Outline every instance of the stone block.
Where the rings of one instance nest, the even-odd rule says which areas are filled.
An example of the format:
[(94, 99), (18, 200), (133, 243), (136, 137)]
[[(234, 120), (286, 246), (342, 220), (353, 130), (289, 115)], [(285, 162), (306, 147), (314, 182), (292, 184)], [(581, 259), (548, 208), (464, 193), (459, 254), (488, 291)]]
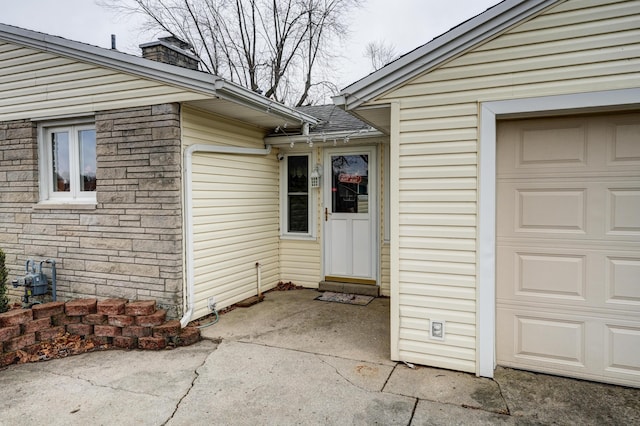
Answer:
[(122, 335), (122, 328), (120, 327), (109, 325), (94, 325), (94, 333), (96, 336), (113, 337)]
[(33, 333), (39, 331), (49, 328), (51, 324), (51, 317), (37, 319), (21, 325), (22, 333), (25, 334)]
[(178, 336), (181, 329), (181, 323), (177, 320), (172, 320), (160, 325), (153, 328), (153, 335), (157, 337), (174, 337)]
[(93, 226), (118, 226), (119, 222), (118, 215), (94, 214), (81, 214), (79, 218), (80, 220), (80, 225)]
[(20, 128), (16, 128), (8, 129), (6, 133), (6, 139), (27, 139), (35, 137), (35, 128), (31, 127), (24, 127)]
[(113, 338), (113, 345), (116, 347), (126, 349), (136, 349), (137, 347), (137, 343), (138, 341), (136, 337), (118, 336), (117, 336)]
[(4, 353), (0, 354), (0, 368), (2, 368), (13, 364), (17, 362), (19, 358), (17, 353), (14, 351), (6, 353)]
[(20, 350), (28, 346), (32, 345), (36, 342), (35, 333), (31, 333), (23, 335), (8, 340), (8, 341), (4, 342), (4, 352), (10, 352)]
[(39, 319), (47, 317), (51, 317), (57, 314), (63, 313), (64, 309), (65, 303), (61, 301), (56, 301), (35, 305), (32, 307), (33, 315), (33, 319)]
[(152, 129), (152, 140), (156, 141), (166, 139), (174, 139), (178, 140), (180, 137), (180, 129), (172, 126), (173, 127), (157, 127)]
[(97, 313), (107, 315), (117, 315), (124, 314), (125, 306), (128, 301), (127, 299), (115, 298), (117, 299), (108, 299), (102, 300), (97, 303)]
[(15, 309), (0, 314), (0, 327), (8, 327), (23, 324), (32, 320), (33, 316), (32, 310), (28, 309)]
[(77, 299), (65, 303), (65, 312), (67, 316), (81, 316), (96, 313), (97, 299)]
[(110, 204), (135, 204), (135, 193), (131, 191), (121, 192), (123, 191), (115, 191), (111, 192), (105, 191), (97, 191), (97, 200), (99, 203)]
[(186, 327), (181, 329), (175, 341), (178, 346), (188, 346), (196, 343), (201, 340), (201, 334), (199, 329), (195, 327)]
[(138, 301), (130, 302), (125, 305), (125, 315), (141, 316), (145, 316), (150, 315), (154, 313), (156, 309), (156, 304), (155, 300), (147, 300), (143, 301)]
[(178, 222), (178, 216), (141, 216), (141, 226), (144, 228), (161, 228), (164, 230), (169, 230), (177, 228)]
[(107, 323), (107, 315), (99, 314), (89, 314), (85, 316), (84, 316), (82, 320), (82, 322), (86, 324), (97, 325), (102, 325)]
[(59, 336), (63, 335), (66, 331), (65, 326), (57, 326), (39, 331), (36, 332), (36, 340), (41, 342), (46, 341), (52, 340)]
[(148, 337), (140, 337), (138, 340), (138, 348), (146, 350), (157, 350), (165, 348), (167, 344), (166, 339), (161, 337), (156, 337), (150, 336)]
[(163, 104), (153, 105), (151, 108), (151, 115), (179, 114), (179, 104), (175, 103), (171, 103), (167, 104)]
[(66, 331), (70, 334), (84, 336), (94, 334), (93, 332), (94, 326), (89, 324), (85, 324), (79, 323), (81, 324), (68, 324), (66, 327)]
[(150, 327), (137, 326), (130, 326), (122, 328), (122, 336), (129, 337), (137, 337), (135, 338), (143, 337), (147, 337), (152, 335), (152, 328)]
[(71, 317), (66, 315), (65, 313), (60, 313), (62, 314), (56, 314), (51, 317), (52, 325), (57, 326), (65, 326), (69, 324), (77, 324), (81, 323), (83, 317), (79, 316)]
[(20, 335), (20, 325), (12, 325), (14, 326), (4, 327), (0, 328), (0, 343), (7, 341)]
[(112, 337), (105, 336), (89, 335), (90, 336), (85, 336), (85, 340), (91, 341), (92, 342), (96, 345), (100, 347), (108, 346), (112, 345), (113, 341)]
[(166, 311), (159, 309), (154, 312), (153, 314), (144, 316), (139, 316), (135, 317), (136, 325), (142, 326), (153, 327), (158, 326), (164, 323), (166, 318)]
[(109, 325), (119, 327), (125, 327), (130, 326), (135, 324), (135, 317), (128, 315), (112, 315), (114, 316), (109, 316), (107, 321)]
[(106, 261), (103, 262), (99, 261), (86, 261), (86, 267), (87, 271), (91, 271), (94, 273), (100, 273), (130, 276), (135, 276), (156, 278), (159, 277), (159, 267), (155, 266), (143, 265), (131, 263), (121, 263)]

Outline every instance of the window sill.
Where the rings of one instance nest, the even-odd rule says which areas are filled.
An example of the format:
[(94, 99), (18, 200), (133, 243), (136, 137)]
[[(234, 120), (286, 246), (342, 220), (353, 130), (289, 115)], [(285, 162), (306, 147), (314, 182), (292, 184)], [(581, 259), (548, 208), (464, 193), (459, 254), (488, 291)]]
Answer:
[(70, 202), (54, 201), (49, 200), (47, 201), (39, 202), (33, 206), (34, 211), (35, 210), (53, 209), (60, 210), (95, 210), (97, 206), (97, 201), (68, 201)]
[(316, 238), (315, 236), (305, 235), (296, 235), (286, 234), (284, 235), (280, 235), (280, 239), (283, 240), (287, 240), (306, 241), (310, 241), (314, 242), (318, 240)]

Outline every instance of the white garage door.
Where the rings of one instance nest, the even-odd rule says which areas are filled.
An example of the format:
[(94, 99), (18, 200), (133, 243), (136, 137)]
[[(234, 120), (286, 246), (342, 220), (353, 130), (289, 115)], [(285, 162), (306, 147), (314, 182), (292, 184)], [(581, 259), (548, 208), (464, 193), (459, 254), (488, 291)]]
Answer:
[(505, 121), (498, 124), (497, 293), (497, 362), (501, 365), (593, 380), (640, 387), (640, 113)]

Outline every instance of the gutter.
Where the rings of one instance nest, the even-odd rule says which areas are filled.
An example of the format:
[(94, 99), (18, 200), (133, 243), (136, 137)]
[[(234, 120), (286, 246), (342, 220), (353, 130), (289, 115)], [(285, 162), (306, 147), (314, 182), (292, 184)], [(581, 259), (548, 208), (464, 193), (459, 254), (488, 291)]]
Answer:
[(320, 120), (313, 116), (301, 112), (293, 108), (288, 107), (280, 103), (255, 92), (251, 91), (244, 87), (219, 77), (214, 81), (215, 93), (218, 98), (236, 102), (237, 103), (250, 106), (255, 109), (262, 110), (273, 115), (278, 116), (287, 120), (294, 118), (298, 120), (302, 126), (309, 125), (314, 126), (320, 123)]
[(192, 211), (193, 203), (191, 191), (192, 191), (192, 158), (194, 153), (200, 152), (230, 154), (247, 155), (261, 155), (265, 156), (271, 154), (271, 145), (266, 145), (265, 149), (255, 148), (246, 148), (230, 146), (220, 146), (201, 144), (195, 144), (185, 148), (183, 161), (184, 167), (183, 171), (185, 208), (184, 221), (185, 225), (186, 271), (186, 289), (184, 297), (184, 302), (185, 312), (180, 322), (183, 329), (190, 322), (194, 311), (194, 300), (195, 296), (194, 281), (194, 247), (193, 226)]

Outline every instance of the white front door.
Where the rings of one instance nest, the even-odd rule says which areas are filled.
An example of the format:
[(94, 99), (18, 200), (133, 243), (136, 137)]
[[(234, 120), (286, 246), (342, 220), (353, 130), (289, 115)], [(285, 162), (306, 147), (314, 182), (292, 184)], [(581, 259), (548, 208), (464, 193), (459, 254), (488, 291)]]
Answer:
[(366, 148), (333, 149), (325, 151), (324, 164), (324, 194), (323, 198), (324, 254), (325, 279), (329, 281), (345, 281), (377, 284), (377, 228), (376, 224), (377, 198), (375, 146)]

